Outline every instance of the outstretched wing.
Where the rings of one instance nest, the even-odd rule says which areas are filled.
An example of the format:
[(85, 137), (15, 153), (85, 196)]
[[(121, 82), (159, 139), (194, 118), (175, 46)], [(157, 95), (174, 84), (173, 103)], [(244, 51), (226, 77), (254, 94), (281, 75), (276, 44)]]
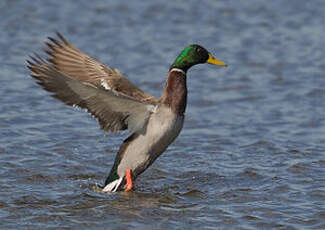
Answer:
[(53, 92), (52, 96), (59, 99), (69, 106), (77, 106), (86, 109), (91, 114), (98, 119), (101, 128), (106, 131), (111, 132), (116, 132), (120, 130), (128, 129), (132, 133), (136, 132), (140, 133), (144, 131), (144, 127), (155, 108), (155, 104), (150, 102), (144, 102), (137, 99), (126, 96), (98, 87), (98, 85), (89, 83), (88, 81), (80, 81), (79, 78), (73, 77), (57, 70), (56, 68), (49, 64), (44, 60), (37, 56), (30, 61), (28, 61), (28, 68), (32, 71), (31, 75), (38, 80), (38, 84), (42, 85), (45, 90)]
[(55, 69), (65, 75), (82, 82), (88, 82), (95, 85), (99, 88), (103, 87), (116, 93), (134, 98), (141, 101), (157, 101), (157, 99), (151, 95), (146, 93), (133, 84), (116, 69), (108, 67), (87, 55), (70, 44), (61, 34), (57, 32), (59, 40), (49, 37), (51, 43), (45, 42), (48, 47), (46, 51), (51, 57), (48, 61), (52, 64)]

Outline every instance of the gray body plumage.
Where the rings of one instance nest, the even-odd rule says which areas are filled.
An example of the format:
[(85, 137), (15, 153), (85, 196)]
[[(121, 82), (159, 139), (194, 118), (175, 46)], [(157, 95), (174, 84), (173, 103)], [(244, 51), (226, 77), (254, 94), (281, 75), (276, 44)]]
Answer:
[(132, 142), (128, 146), (125, 150), (123, 159), (121, 160), (119, 165), (117, 169), (117, 173), (120, 177), (124, 176), (125, 170), (130, 168), (136, 177), (154, 162), (154, 160), (164, 152), (168, 146), (172, 143), (179, 134), (183, 126), (184, 116), (180, 116), (172, 112), (170, 108), (160, 103), (155, 113), (151, 114), (147, 124), (145, 127), (145, 132), (140, 132)]

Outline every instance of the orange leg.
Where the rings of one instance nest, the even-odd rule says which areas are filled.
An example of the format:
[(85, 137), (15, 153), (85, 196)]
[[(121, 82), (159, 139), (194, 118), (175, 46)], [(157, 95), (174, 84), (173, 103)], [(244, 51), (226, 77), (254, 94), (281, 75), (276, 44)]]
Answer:
[(131, 169), (127, 169), (125, 173), (126, 173), (126, 184), (124, 188), (125, 188), (125, 191), (129, 191), (132, 190), (133, 186), (131, 175)]

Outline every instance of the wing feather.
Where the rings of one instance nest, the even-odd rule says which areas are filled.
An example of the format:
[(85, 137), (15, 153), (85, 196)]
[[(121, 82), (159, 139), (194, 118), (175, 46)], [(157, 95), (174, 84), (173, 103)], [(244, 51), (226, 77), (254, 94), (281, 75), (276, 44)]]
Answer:
[(97, 118), (102, 129), (108, 132), (115, 132), (127, 129), (132, 133), (140, 133), (144, 131), (144, 128), (151, 114), (154, 110), (155, 104), (141, 101), (131, 97), (118, 94), (118, 95), (109, 90), (106, 90), (86, 81), (81, 81), (77, 79), (60, 72), (55, 68), (39, 57), (32, 57), (32, 61), (28, 61), (28, 66), (32, 73), (31, 75), (38, 80), (38, 84), (42, 85), (44, 89), (53, 93), (52, 96), (62, 101), (66, 104), (72, 106), (77, 106), (87, 110), (92, 115)]
[(61, 34), (57, 32), (57, 35), (60, 40), (49, 37), (50, 42), (45, 43), (49, 49), (44, 51), (52, 57), (47, 60), (53, 65), (53, 67), (58, 71), (65, 75), (80, 81), (87, 82), (97, 86), (99, 88), (103, 87), (103, 84), (116, 93), (134, 98), (141, 101), (146, 101), (157, 102), (158, 99), (149, 94), (146, 93), (133, 84), (116, 69), (109, 67), (90, 57), (69, 43)]

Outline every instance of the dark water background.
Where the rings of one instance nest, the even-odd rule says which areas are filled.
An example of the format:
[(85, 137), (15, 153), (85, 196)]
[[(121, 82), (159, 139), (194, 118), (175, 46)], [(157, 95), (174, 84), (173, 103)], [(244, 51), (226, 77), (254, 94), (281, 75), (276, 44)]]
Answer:
[[(197, 229), (325, 229), (325, 32), (325, 0), (271, 1), (250, 0), (244, 1), (186, 0), (164, 1), (107, 1), (99, 0), (89, 1), (1, 0), (0, 7), (0, 229)], [(125, 136), (108, 136), (98, 129), (97, 122), (85, 113), (65, 106), (35, 84), (24, 65), (27, 57), (34, 52), (41, 52), (47, 36), (54, 36), (55, 29), (61, 31), (74, 45), (108, 65), (116, 67), (144, 90), (159, 97), (169, 66), (183, 46), (196, 42), (206, 47), (218, 58), (228, 63), (229, 68), (215, 68), (209, 65), (199, 65), (190, 70), (188, 77), (189, 101), (184, 129), (178, 139), (136, 182), (136, 191), (111, 195), (99, 193), (95, 188), (96, 183), (102, 183), (110, 168), (119, 145)]]

